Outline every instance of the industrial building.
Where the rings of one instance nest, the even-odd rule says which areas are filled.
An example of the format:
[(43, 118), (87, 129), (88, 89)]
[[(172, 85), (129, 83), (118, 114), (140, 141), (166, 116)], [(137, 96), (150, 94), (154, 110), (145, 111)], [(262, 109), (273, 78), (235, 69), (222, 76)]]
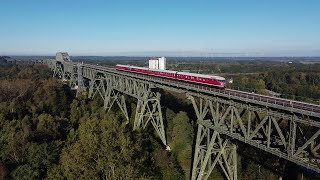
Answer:
[(153, 58), (149, 60), (149, 68), (152, 69), (166, 70), (166, 59), (165, 57), (162, 57), (158, 58)]

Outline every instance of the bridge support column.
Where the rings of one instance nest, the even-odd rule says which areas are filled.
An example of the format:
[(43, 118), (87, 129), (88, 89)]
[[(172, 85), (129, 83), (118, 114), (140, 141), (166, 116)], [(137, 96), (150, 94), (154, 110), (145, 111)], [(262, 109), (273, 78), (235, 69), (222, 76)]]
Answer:
[(53, 77), (57, 77), (62, 79), (64, 75), (64, 73), (63, 68), (61, 63), (57, 63), (56, 61), (56, 63), (53, 70)]
[(78, 79), (78, 73), (77, 68), (72, 66), (70, 69), (69, 75), (70, 73), (69, 85), (71, 89), (77, 89)]
[[(232, 144), (229, 140), (218, 132), (214, 130), (211, 126), (208, 126), (212, 120), (204, 120), (210, 110), (213, 111), (212, 105), (206, 100), (204, 104), (204, 99), (200, 98), (198, 104), (193, 96), (188, 95), (188, 99), (192, 101), (198, 120), (197, 119), (198, 127), (197, 136), (193, 163), (191, 180), (208, 179), (212, 171), (216, 166), (218, 164), (224, 175), (228, 180), (237, 180), (237, 160), (236, 145)], [(213, 114), (215, 113), (211, 112)]]
[(77, 83), (77, 91), (76, 96), (78, 96), (84, 89), (83, 75), (82, 71), (83, 69), (81, 68), (83, 68), (81, 63), (78, 63), (77, 65), (76, 74), (74, 74), (74, 78), (76, 79)]
[(96, 77), (90, 80), (90, 84), (88, 98), (92, 99), (98, 92), (100, 96), (102, 97), (100, 98), (104, 98), (105, 94), (105, 89), (104, 82), (103, 78), (99, 77)]
[(126, 119), (126, 124), (130, 123), (129, 122), (129, 118), (127, 110), (127, 108), (124, 95), (119, 92), (117, 92), (113, 89), (112, 88), (107, 86), (107, 87), (104, 98), (104, 109), (108, 112), (110, 111), (114, 103), (115, 102), (116, 102), (118, 106), (124, 115)]
[(145, 93), (150, 97), (143, 99), (145, 100), (139, 99), (137, 104), (135, 117), (134, 124), (134, 130), (141, 129), (145, 129), (150, 121), (155, 130), (159, 136), (164, 145), (166, 145), (168, 150), (170, 150), (169, 146), (167, 146), (165, 133), (163, 122), (162, 113), (160, 103), (160, 93), (157, 93), (152, 92), (148, 93)]

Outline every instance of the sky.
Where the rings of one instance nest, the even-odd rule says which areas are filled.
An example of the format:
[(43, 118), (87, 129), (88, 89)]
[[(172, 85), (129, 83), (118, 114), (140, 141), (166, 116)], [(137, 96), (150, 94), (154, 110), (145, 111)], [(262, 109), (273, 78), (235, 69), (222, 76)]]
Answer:
[(157, 56), (161, 55), (166, 56), (320, 56), (320, 0), (314, 0), (169, 0), (103, 0), (99, 1), (65, 0), (0, 0), (0, 55), (55, 55), (56, 52), (65, 51), (74, 56), (81, 55), (88, 55), (107, 56), (112, 55)]

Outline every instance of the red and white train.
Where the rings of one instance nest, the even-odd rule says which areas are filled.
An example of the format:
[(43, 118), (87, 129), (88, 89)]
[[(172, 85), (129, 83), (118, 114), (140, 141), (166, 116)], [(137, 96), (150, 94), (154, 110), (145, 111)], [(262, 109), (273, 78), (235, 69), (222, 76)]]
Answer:
[(162, 77), (166, 78), (173, 79), (190, 82), (200, 84), (212, 86), (220, 88), (225, 88), (226, 84), (226, 81), (224, 77), (209, 75), (200, 74), (183, 72), (167, 70), (150, 69), (150, 68), (139, 67), (126, 65), (118, 65), (120, 64), (116, 65), (116, 70), (122, 71), (126, 71), (140, 74), (144, 74), (152, 76)]

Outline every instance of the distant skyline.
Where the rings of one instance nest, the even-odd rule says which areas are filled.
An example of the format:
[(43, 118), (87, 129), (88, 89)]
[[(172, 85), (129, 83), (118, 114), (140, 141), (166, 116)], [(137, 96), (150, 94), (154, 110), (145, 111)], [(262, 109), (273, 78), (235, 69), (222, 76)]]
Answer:
[(59, 0), (52, 1), (34, 0), (27, 1), (23, 0), (0, 0), (0, 55), (54, 55), (59, 51), (66, 51), (73, 56), (87, 55), (108, 56), (117, 55), (130, 56), (205, 56), (209, 57), (216, 56), (320, 56), (320, 0), (303, 1), (299, 0), (270, 0), (266, 1), (248, 0), (235, 0), (231, 1), (213, 0), (192, 1), (188, 0), (163, 0), (159, 1), (145, 0), (132, 1), (128, 0), (111, 0), (97, 1), (69, 0), (65, 1)]

